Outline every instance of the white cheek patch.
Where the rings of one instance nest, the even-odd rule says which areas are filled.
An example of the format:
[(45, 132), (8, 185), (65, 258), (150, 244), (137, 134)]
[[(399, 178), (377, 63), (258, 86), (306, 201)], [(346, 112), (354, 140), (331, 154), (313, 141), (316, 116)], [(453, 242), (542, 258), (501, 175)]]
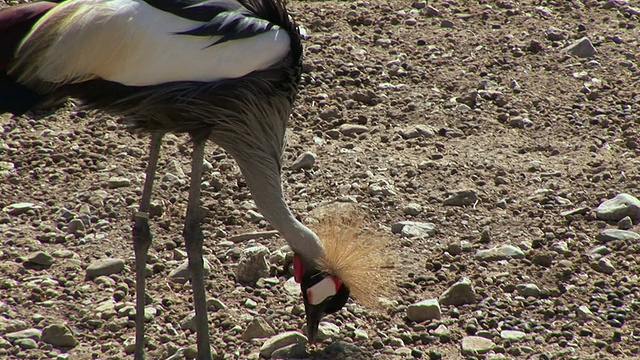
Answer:
[(321, 303), (328, 298), (335, 295), (342, 284), (342, 281), (336, 277), (332, 276), (328, 276), (313, 286), (307, 289), (307, 297), (309, 304), (313, 305), (317, 305)]

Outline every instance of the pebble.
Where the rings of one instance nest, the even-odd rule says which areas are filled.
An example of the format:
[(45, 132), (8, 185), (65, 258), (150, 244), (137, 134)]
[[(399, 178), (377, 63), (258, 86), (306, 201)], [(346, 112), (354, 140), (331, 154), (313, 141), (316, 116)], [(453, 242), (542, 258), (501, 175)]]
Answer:
[(127, 187), (131, 185), (131, 181), (127, 178), (123, 177), (110, 177), (108, 181), (108, 187), (112, 189), (116, 188)]
[(25, 213), (31, 210), (36, 210), (41, 208), (42, 207), (36, 205), (33, 203), (25, 202), (21, 202), (23, 203), (17, 203), (11, 204), (3, 208), (3, 211), (10, 215), (20, 215)]
[(542, 293), (540, 289), (537, 285), (530, 283), (526, 283), (528, 284), (520, 284), (516, 285), (516, 289), (519, 294), (524, 297), (529, 297), (529, 296), (537, 298), (540, 297)]
[(273, 359), (290, 359), (305, 358), (307, 355), (306, 349), (304, 344), (292, 344), (278, 349), (273, 352), (270, 358)]
[(587, 58), (592, 56), (596, 54), (596, 50), (592, 43), (587, 37), (582, 37), (584, 38), (579, 39), (569, 46), (564, 49), (564, 51), (581, 58)]
[(27, 329), (8, 333), (3, 335), (5, 339), (11, 341), (19, 339), (23, 339), (27, 338), (32, 339), (39, 341), (41, 337), (42, 331), (34, 328), (29, 328), (31, 329)]
[(247, 341), (257, 338), (266, 338), (274, 335), (275, 332), (271, 325), (262, 317), (255, 317), (249, 324), (242, 335), (242, 340)]
[(440, 305), (437, 299), (428, 299), (412, 304), (407, 307), (407, 316), (411, 321), (420, 322), (425, 320), (440, 319), (441, 317), (441, 310)]
[(400, 136), (404, 139), (412, 139), (422, 137), (427, 138), (431, 138), (435, 136), (434, 130), (426, 126), (422, 125), (413, 125), (399, 131)]
[(44, 266), (51, 266), (55, 261), (55, 260), (52, 256), (45, 252), (41, 251), (37, 251), (30, 254), (25, 258), (25, 262), (31, 264), (39, 265)]
[(634, 220), (640, 220), (640, 200), (632, 195), (624, 193), (621, 193), (611, 199), (605, 201), (596, 208), (596, 214), (599, 219), (610, 221), (618, 221), (627, 216)]
[(590, 263), (591, 268), (595, 270), (596, 271), (607, 274), (612, 274), (615, 272), (615, 268), (607, 258), (601, 258), (596, 260), (595, 260)]
[[(168, 276), (170, 280), (179, 283), (186, 283), (191, 277), (191, 273), (188, 264), (188, 260), (185, 260), (176, 268), (170, 272)], [(206, 277), (210, 274), (211, 270), (211, 265), (209, 261), (203, 256), (203, 260), (204, 276)]]
[(288, 293), (294, 297), (297, 298), (302, 295), (301, 294), (301, 289), (300, 285), (296, 282), (294, 277), (290, 277), (284, 284), (284, 288), (287, 292)]
[(369, 130), (366, 126), (362, 125), (352, 124), (344, 124), (339, 127), (340, 134), (341, 133), (346, 136), (353, 136), (361, 134), (369, 131)]
[(442, 305), (454, 305), (456, 306), (466, 304), (473, 304), (477, 302), (476, 295), (471, 282), (470, 278), (463, 277), (461, 280), (455, 283), (444, 292), (439, 298), (439, 303)]
[(312, 169), (315, 163), (317, 156), (316, 154), (310, 151), (306, 151), (299, 156), (298, 157), (293, 163), (291, 166), (292, 170), (307, 169)]
[(461, 345), (462, 353), (466, 355), (471, 355), (484, 354), (490, 351), (495, 347), (495, 343), (492, 341), (483, 337), (475, 336), (464, 336)]
[(411, 238), (426, 238), (434, 236), (436, 232), (435, 224), (431, 223), (418, 222), (412, 221), (402, 221), (392, 225), (391, 229), (392, 233), (397, 234), (401, 234), (402, 237)]
[(415, 216), (419, 215), (422, 211), (422, 206), (419, 204), (415, 203), (411, 203), (407, 205), (403, 208), (403, 210), (404, 214), (408, 215)]
[(475, 255), (478, 260), (489, 261), (493, 261), (506, 260), (511, 258), (520, 259), (524, 258), (525, 256), (524, 252), (519, 248), (515, 246), (511, 245), (504, 245), (498, 246), (488, 249), (484, 250), (478, 250)]
[(462, 190), (456, 192), (443, 201), (443, 205), (454, 206), (469, 206), (474, 204), (477, 202), (478, 198), (476, 190), (472, 189), (468, 189)]
[(360, 329), (355, 329), (354, 332), (354, 339), (359, 340), (364, 340), (369, 339), (369, 335), (366, 330)]
[(513, 330), (501, 330), (500, 335), (501, 339), (504, 340), (512, 342), (516, 342), (520, 341), (526, 337), (526, 333), (525, 333), (521, 331)]
[(295, 331), (290, 331), (288, 332), (282, 333), (274, 336), (268, 339), (260, 348), (260, 355), (265, 358), (270, 358), (275, 350), (294, 344), (300, 344), (305, 345), (308, 341), (306, 337), (300, 333)]
[(316, 338), (317, 341), (323, 341), (327, 339), (334, 338), (338, 336), (340, 332), (340, 328), (336, 325), (330, 322), (324, 321), (319, 324), (318, 331)]
[(439, 337), (442, 342), (450, 340), (451, 336), (451, 332), (446, 325), (442, 324), (440, 324), (433, 332), (433, 334)]
[(109, 258), (101, 259), (95, 261), (88, 266), (86, 270), (86, 274), (88, 278), (93, 278), (104, 275), (109, 275), (119, 273), (124, 270), (125, 261), (123, 259)]
[(577, 318), (584, 321), (593, 319), (594, 318), (594, 314), (593, 313), (589, 308), (589, 307), (585, 305), (581, 305), (576, 311)]
[(14, 341), (14, 344), (24, 350), (34, 349), (38, 348), (37, 342), (34, 340), (30, 338), (22, 338)]
[(640, 241), (640, 234), (632, 231), (616, 229), (604, 229), (600, 234), (596, 235), (596, 240), (605, 243), (611, 241), (617, 240), (622, 241), (636, 242)]
[(48, 344), (52, 345), (55, 347), (72, 347), (77, 346), (78, 342), (73, 335), (68, 327), (62, 324), (53, 324), (44, 328), (41, 335), (41, 341)]
[(633, 221), (630, 216), (626, 216), (620, 220), (617, 225), (619, 229), (626, 230), (633, 228)]
[(255, 283), (259, 278), (266, 277), (269, 275), (270, 264), (268, 259), (270, 255), (269, 249), (263, 245), (259, 245), (257, 246), (249, 247), (241, 252), (240, 258), (235, 272), (237, 281), (248, 283)]

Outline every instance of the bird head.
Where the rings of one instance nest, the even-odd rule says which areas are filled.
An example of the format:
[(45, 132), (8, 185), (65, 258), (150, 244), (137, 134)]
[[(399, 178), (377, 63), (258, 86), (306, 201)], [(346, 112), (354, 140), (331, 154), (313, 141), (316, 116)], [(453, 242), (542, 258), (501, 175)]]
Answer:
[(313, 263), (304, 262), (299, 255), (295, 255), (293, 262), (295, 280), (300, 284), (307, 318), (307, 333), (310, 344), (315, 341), (321, 319), (326, 315), (334, 313), (343, 308), (351, 295), (359, 303), (365, 306), (374, 307), (378, 305), (378, 298), (389, 294), (391, 281), (389, 261), (383, 250), (386, 243), (361, 234), (361, 217), (332, 216), (321, 220), (314, 228), (322, 244), (324, 251), (324, 255)]
[(305, 271), (302, 259), (298, 255), (294, 255), (294, 277), (301, 287), (307, 322), (307, 335), (310, 343), (314, 342), (317, 334), (319, 325), (321, 320), (325, 314), (331, 314), (337, 312), (347, 303), (350, 293), (349, 288), (336, 276), (328, 274), (318, 270)]

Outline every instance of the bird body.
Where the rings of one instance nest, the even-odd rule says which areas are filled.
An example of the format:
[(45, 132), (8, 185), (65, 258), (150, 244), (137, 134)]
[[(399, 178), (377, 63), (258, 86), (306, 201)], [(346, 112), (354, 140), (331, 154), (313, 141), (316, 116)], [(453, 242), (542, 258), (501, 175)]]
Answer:
[[(235, 9), (225, 8), (223, 3), (217, 7), (207, 7), (212, 1), (201, 3), (193, 1), (189, 8), (201, 9), (198, 13), (203, 21), (177, 15), (160, 9), (142, 0), (69, 0), (55, 7), (39, 20), (18, 48), (13, 73), (19, 73), (18, 80), (22, 83), (46, 89), (93, 79), (102, 79), (128, 86), (147, 86), (180, 81), (212, 82), (232, 78), (239, 78), (252, 72), (268, 69), (286, 56), (290, 49), (290, 35), (282, 28), (266, 20), (257, 17), (241, 5)], [(251, 36), (240, 37), (243, 32), (251, 32)], [(225, 27), (227, 31), (218, 35)], [(239, 5), (236, 1), (227, 3)]]

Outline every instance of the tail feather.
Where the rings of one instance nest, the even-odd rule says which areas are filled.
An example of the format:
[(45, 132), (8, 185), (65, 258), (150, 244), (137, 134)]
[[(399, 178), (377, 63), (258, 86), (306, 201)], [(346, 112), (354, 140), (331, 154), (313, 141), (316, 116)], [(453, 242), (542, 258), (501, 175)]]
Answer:
[(20, 5), (0, 10), (0, 113), (9, 112), (16, 114), (21, 114), (38, 105), (46, 96), (17, 83), (8, 73), (10, 67), (16, 50), (22, 40), (29, 32), (34, 24), (48, 11), (57, 4), (50, 2), (40, 2), (30, 4)]

